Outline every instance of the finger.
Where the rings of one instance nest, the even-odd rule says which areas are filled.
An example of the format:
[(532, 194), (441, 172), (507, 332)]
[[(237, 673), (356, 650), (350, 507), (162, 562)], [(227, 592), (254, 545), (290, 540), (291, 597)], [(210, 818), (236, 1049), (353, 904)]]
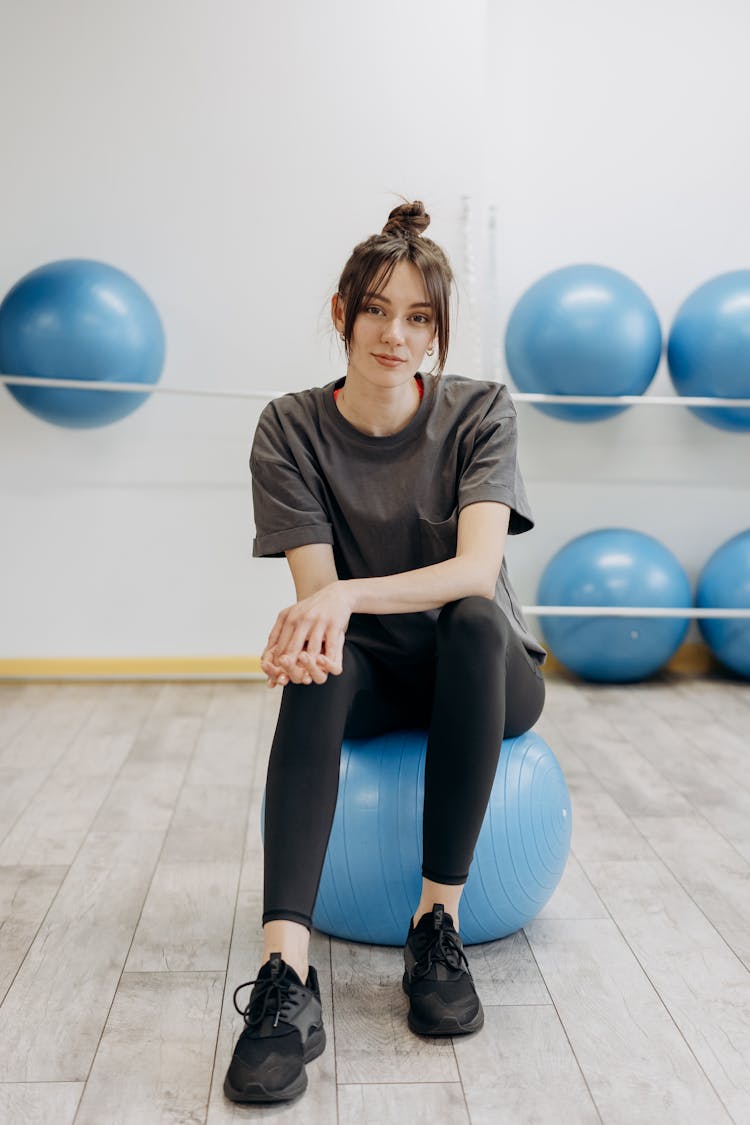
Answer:
[(307, 639), (306, 650), (308, 654), (314, 658), (321, 654), (323, 644), (326, 632), (326, 626), (322, 623), (318, 623), (312, 629)]
[(298, 661), (300, 653), (302, 652), (310, 630), (310, 624), (306, 621), (301, 621), (297, 626), (289, 640), (284, 643), (283, 635), (280, 644), (284, 644), (284, 647), (278, 650), (283, 653), (279, 658), (283, 665), (287, 668)]
[(288, 677), (290, 682), (301, 684), (306, 682), (310, 682), (310, 671), (304, 664), (299, 661), (291, 661), (287, 658), (282, 658), (284, 662), (283, 667), (284, 674)]
[(295, 661), (304, 644), (307, 634), (307, 627), (299, 620), (295, 620), (290, 613), (283, 628), (280, 633), (275, 645), (278, 658), (291, 657)]
[(312, 681), (317, 684), (323, 684), (327, 679), (328, 673), (321, 663), (319, 658), (312, 658), (307, 652), (303, 652), (300, 657), (300, 664), (307, 670)]
[(344, 631), (336, 627), (331, 627), (326, 635), (326, 653), (329, 667), (334, 674), (340, 674), (343, 669), (343, 650), (345, 638)]
[(299, 630), (301, 625), (298, 606), (296, 605), (283, 610), (280, 614), (269, 638), (268, 645), (276, 648), (277, 655), (290, 652), (290, 643), (292, 639)]
[(269, 636), (266, 648), (271, 648), (277, 643), (286, 623), (288, 615), (288, 610), (282, 610), (277, 617)]
[[(269, 656), (269, 650), (265, 651), (261, 658), (261, 669), (268, 676), (267, 687), (273, 687), (280, 683), (282, 686), (288, 682), (288, 678), (286, 673), (286, 669), (277, 663), (274, 656)], [(270, 649), (271, 654), (275, 653), (275, 649)]]
[(265, 661), (261, 661), (261, 669), (268, 675), (272, 675), (286, 674), (286, 668), (275, 660), (273, 661), (263, 660)]

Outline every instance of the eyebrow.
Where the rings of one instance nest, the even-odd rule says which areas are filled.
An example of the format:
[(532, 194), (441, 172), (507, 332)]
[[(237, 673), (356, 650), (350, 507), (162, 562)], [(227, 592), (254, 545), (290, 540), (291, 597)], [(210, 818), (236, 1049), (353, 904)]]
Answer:
[[(364, 300), (376, 300), (390, 305), (392, 302), (386, 297), (381, 294), (369, 292), (371, 293), (365, 293)], [(429, 302), (416, 302), (409, 306), (411, 308), (432, 308), (432, 304)]]

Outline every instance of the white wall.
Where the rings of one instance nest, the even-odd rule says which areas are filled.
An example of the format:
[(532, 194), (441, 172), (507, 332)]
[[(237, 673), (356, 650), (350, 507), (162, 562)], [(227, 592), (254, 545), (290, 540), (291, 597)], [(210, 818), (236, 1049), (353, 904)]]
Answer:
[[(500, 379), (510, 382), (500, 345), (512, 307), (528, 286), (551, 270), (577, 262), (594, 262), (623, 271), (648, 293), (660, 318), (665, 339), (679, 305), (698, 285), (721, 272), (750, 266), (750, 225), (746, 221), (750, 150), (743, 140), (750, 129), (750, 72), (746, 64), (750, 11), (743, 0), (636, 0), (624, 6), (608, 0), (507, 0), (488, 6), (487, 70), (493, 116), (488, 124), (485, 167), (487, 195), (497, 203), (496, 290), (485, 315), (485, 358)], [(531, 406), (519, 405), (523, 466), (537, 521), (536, 531), (511, 542), (508, 561), (524, 602), (534, 601), (538, 577), (551, 554), (569, 538), (595, 527), (628, 526), (656, 535), (678, 556), (693, 581), (714, 548), (750, 524), (750, 434), (730, 433), (705, 424), (682, 408), (637, 407), (610, 419), (580, 425), (549, 418)], [(660, 394), (674, 393), (664, 358), (649, 391)]]
[[(397, 192), (425, 199), (434, 218), (431, 233), (447, 248), (462, 281), (461, 314), (448, 370), (480, 374), (462, 221), (462, 196), (472, 196), (485, 373), (503, 379), (499, 345), (511, 306), (533, 279), (558, 266), (589, 259), (623, 270), (650, 293), (665, 326), (688, 291), (713, 274), (750, 263), (745, 200), (750, 160), (745, 144), (750, 84), (742, 52), (750, 21), (741, 3), (617, 5), (607, 2), (397, 0), (249, 3), (245, 0), (135, 0), (127, 5), (37, 0), (3, 6), (0, 18), (0, 126), (4, 173), (0, 178), (0, 294), (36, 265), (62, 257), (95, 257), (130, 272), (154, 298), (164, 320), (168, 349), (165, 385), (282, 391), (327, 382), (343, 369), (325, 317), (328, 298), (352, 244), (381, 226)], [(3, 390), (0, 394), (0, 517), (3, 526), (0, 657), (258, 654), (278, 609), (294, 597), (284, 562), (251, 559), (252, 519), (247, 458), (258, 401), (155, 396), (130, 418), (95, 431), (61, 430), (30, 416)], [(659, 534), (694, 575), (713, 547), (749, 523), (750, 438), (715, 430), (681, 411), (639, 408), (610, 421), (573, 427), (520, 405), (523, 465), (538, 529), (510, 543), (510, 568), (523, 601), (532, 602), (543, 563), (572, 534), (614, 522)], [(500, 218), (496, 248), (487, 244), (486, 217), (493, 202)], [(494, 294), (486, 276), (492, 251), (498, 266)], [(662, 371), (653, 389), (671, 389)]]
[[(25, 272), (47, 261), (70, 256), (99, 258), (131, 273), (153, 297), (165, 322), (168, 353), (163, 382), (175, 385), (289, 390), (327, 382), (343, 370), (324, 315), (339, 273), (355, 241), (381, 228), (399, 193), (429, 201), (436, 235), (461, 265), (461, 197), (481, 183), (480, 121), (484, 76), (475, 54), (483, 36), (484, 4), (389, 0), (373, 4), (283, 2), (139, 0), (126, 4), (37, 2), (4, 6), (0, 36), (0, 127), (5, 174), (0, 177), (0, 288), (4, 294)], [(252, 517), (247, 457), (260, 403), (156, 396), (128, 419), (95, 431), (61, 430), (33, 418), (4, 391), (0, 392), (0, 510), (3, 528), (0, 654), (4, 657), (258, 654), (280, 607), (294, 599), (285, 562), (251, 559)], [(460, 332), (454, 360), (462, 367)]]

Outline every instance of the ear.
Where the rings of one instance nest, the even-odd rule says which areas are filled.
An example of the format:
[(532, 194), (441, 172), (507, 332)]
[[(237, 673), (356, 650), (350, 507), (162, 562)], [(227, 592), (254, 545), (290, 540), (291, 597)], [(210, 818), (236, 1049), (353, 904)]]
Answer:
[(339, 293), (335, 293), (331, 300), (331, 313), (334, 326), (337, 332), (341, 333), (344, 331), (345, 319), (345, 310), (343, 301)]

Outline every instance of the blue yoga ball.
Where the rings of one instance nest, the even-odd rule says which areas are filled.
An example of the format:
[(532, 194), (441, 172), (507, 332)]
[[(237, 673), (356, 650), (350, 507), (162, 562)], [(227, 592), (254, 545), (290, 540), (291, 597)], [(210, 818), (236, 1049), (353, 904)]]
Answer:
[[(3, 374), (110, 382), (157, 383), (164, 363), (165, 341), (161, 321), (154, 304), (138, 283), (122, 271), (104, 263), (80, 258), (49, 263), (27, 274), (17, 282), (0, 305), (0, 370)], [(75, 428), (96, 427), (117, 421), (132, 412), (150, 396), (134, 392), (107, 392), (8, 384), (8, 389), (18, 402), (38, 417), (58, 425)]]
[[(427, 732), (413, 730), (392, 732), (372, 739), (345, 740), (342, 746), (339, 789), (335, 816), (313, 917), (314, 925), (324, 932), (345, 939), (385, 945), (402, 945), (421, 892), (422, 820)], [(551, 897), (563, 873), (569, 851), (571, 831), (571, 803), (564, 776), (549, 746), (534, 731), (503, 741), (497, 772), (460, 907), (460, 931), (466, 944), (495, 940), (510, 934), (531, 920)]]
[[(580, 395), (641, 395), (652, 381), (660, 361), (662, 345), (660, 324), (655, 309), (642, 289), (625, 275), (613, 269), (595, 265), (575, 265), (553, 271), (536, 282), (523, 294), (511, 313), (505, 336), (505, 351), (508, 368), (520, 392)], [(545, 404), (537, 408), (550, 416), (580, 422), (597, 420), (617, 414), (628, 407)]]
[[(750, 529), (733, 537), (715, 551), (699, 575), (696, 594), (696, 605), (701, 608), (750, 609)], [(698, 619), (699, 628), (707, 644), (722, 663), (743, 677), (750, 678), (750, 619), (729, 619)]]
[(702, 420), (719, 428), (736, 431), (750, 430), (750, 270), (738, 270), (717, 276), (701, 286), (686, 299), (677, 312), (669, 337), (667, 355), (670, 374), (679, 395), (728, 398), (748, 398), (748, 407), (690, 407), (691, 411)]
[[(538, 605), (687, 608), (692, 605), (691, 585), (677, 558), (654, 538), (638, 531), (611, 528), (593, 531), (576, 537), (554, 555), (543, 572), (538, 589)], [(673, 618), (542, 615), (539, 620), (546, 640), (556, 658), (584, 679), (597, 682), (624, 683), (638, 681), (658, 671), (669, 660), (685, 638), (689, 625), (689, 618)]]

